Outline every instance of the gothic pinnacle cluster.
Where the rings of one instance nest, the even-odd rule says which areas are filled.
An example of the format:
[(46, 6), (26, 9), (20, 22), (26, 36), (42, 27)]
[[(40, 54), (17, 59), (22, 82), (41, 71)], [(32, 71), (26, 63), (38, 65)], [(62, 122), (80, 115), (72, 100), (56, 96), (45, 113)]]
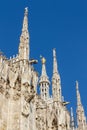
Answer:
[[(77, 105), (77, 122), (75, 121), (74, 116), (73, 110), (71, 107), (71, 114), (65, 105), (69, 104), (63, 100), (62, 99), (62, 91), (60, 73), (59, 75), (58, 67), (56, 51), (56, 49), (53, 49), (53, 66), (52, 83), (51, 82), (47, 74), (46, 67), (46, 59), (43, 57), (41, 57), (42, 66), (41, 75), (39, 76), (37, 71), (35, 71), (34, 66), (37, 62), (35, 59), (31, 60), (30, 55), (30, 40), (28, 29), (28, 8), (25, 8), (23, 23), (21, 37), (20, 35), (20, 40), (18, 54), (12, 58), (8, 59), (1, 53), (0, 54), (0, 130), (87, 130), (87, 125), (86, 118), (83, 106), (82, 106), (80, 94), (79, 90), (78, 81), (76, 81), (76, 85)], [(52, 95), (50, 94), (51, 84), (52, 84)], [(40, 94), (38, 94), (38, 88), (40, 88)]]

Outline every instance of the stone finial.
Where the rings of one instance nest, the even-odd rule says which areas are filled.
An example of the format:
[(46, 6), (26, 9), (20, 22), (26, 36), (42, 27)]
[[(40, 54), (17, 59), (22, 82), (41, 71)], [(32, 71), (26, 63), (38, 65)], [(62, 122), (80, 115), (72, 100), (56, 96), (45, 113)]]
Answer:
[(76, 81), (76, 90), (80, 89), (78, 88), (79, 84), (77, 80)]
[(41, 76), (46, 76), (47, 77), (46, 69), (45, 62), (46, 64), (46, 59), (43, 57), (41, 57), (42, 67), (42, 72)]
[(56, 48), (54, 48), (53, 51), (53, 57), (56, 57)]
[(28, 7), (26, 7), (25, 10), (25, 15), (28, 15)]

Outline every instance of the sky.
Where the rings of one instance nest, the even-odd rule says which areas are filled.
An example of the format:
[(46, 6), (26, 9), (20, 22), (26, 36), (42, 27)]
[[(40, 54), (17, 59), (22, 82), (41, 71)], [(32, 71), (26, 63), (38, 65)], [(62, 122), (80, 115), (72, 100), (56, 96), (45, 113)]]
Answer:
[(76, 110), (76, 96), (75, 81), (78, 80), (82, 103), (86, 112), (86, 116), (87, 114), (87, 2), (86, 0), (80, 1), (82, 0), (11, 0), (5, 1), (7, 0), (1, 0), (0, 3), (0, 50), (4, 52), (4, 53), (8, 58), (13, 55), (16, 55), (18, 52), (19, 40), (22, 28), (23, 19), (24, 15), (24, 8), (27, 7), (29, 8), (29, 22), (30, 44), (30, 57), (38, 60), (38, 64), (34, 66), (38, 72), (39, 70), (39, 76), (41, 72), (41, 66), (40, 55), (44, 56), (46, 59), (46, 65), (47, 73), (51, 82), (52, 76), (52, 48), (56, 48), (57, 57), (58, 63), (58, 68), (61, 78), (62, 93), (66, 101), (69, 101), (68, 109), (70, 109), (70, 107), (73, 107), (74, 111)]

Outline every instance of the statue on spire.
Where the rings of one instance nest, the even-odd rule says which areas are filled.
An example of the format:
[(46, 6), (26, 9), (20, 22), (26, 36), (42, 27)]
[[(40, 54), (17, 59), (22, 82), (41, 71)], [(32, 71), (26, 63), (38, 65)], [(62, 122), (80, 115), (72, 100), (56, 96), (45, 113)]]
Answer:
[(29, 14), (28, 13), (28, 7), (26, 7), (25, 10), (25, 15)]
[(41, 60), (43, 65), (44, 64), (46, 63), (46, 59), (43, 57)]

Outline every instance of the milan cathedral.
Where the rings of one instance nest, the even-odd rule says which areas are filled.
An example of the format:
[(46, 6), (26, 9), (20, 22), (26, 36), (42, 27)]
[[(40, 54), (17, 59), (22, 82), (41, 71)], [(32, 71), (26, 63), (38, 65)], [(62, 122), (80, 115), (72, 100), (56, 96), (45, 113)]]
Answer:
[[(56, 54), (56, 50), (54, 48), (53, 50), (53, 65), (52, 86), (52, 95), (49, 93), (51, 81), (50, 83), (49, 78), (46, 71), (46, 60), (43, 56), (41, 59), (42, 65), (41, 76), (39, 77), (37, 72), (36, 72), (34, 68), (34, 64), (37, 64), (38, 61), (34, 59), (30, 59), (30, 40), (28, 29), (28, 8), (25, 8), (23, 23), (22, 32), (20, 38), (19, 48), (18, 51), (18, 55), (15, 57), (9, 59), (5, 57), (1, 52), (0, 55), (0, 130), (87, 130), (87, 124), (83, 106), (81, 102), (81, 100), (78, 81), (76, 81), (76, 85), (77, 105), (77, 109), (76, 111), (77, 123), (74, 118), (73, 110), (71, 107), (71, 112), (68, 111), (66, 105), (68, 105), (68, 102), (64, 101), (62, 97), (61, 79), (58, 71), (58, 67)], [(40, 94), (38, 94), (37, 87), (41, 88), (40, 89)]]

